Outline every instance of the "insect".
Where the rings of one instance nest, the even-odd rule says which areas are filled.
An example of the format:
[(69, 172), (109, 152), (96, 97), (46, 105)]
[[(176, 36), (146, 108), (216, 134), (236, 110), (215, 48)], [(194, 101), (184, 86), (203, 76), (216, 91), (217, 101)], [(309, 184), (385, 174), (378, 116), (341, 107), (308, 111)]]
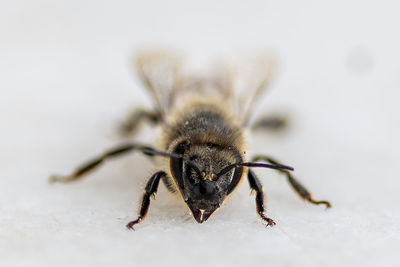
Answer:
[[(248, 127), (253, 108), (270, 81), (274, 67), (274, 61), (269, 58), (257, 57), (244, 71), (240, 65), (236, 68), (232, 67), (227, 72), (215, 72), (211, 75), (201, 76), (186, 71), (184, 62), (180, 56), (162, 53), (143, 53), (137, 59), (137, 69), (140, 77), (155, 103), (154, 110), (138, 110), (123, 124), (122, 131), (127, 135), (136, 131), (141, 122), (148, 121), (160, 126), (160, 134), (155, 147), (136, 143), (126, 143), (109, 150), (79, 167), (69, 176), (50, 176), (51, 182), (68, 182), (77, 180), (96, 168), (109, 159), (138, 150), (148, 157), (156, 157), (162, 159), (162, 167), (149, 178), (144, 190), (138, 217), (126, 225), (130, 229), (143, 220), (148, 212), (151, 200), (155, 195), (161, 180), (170, 192), (178, 195), (186, 203), (197, 223), (203, 223), (222, 205), (227, 196), (233, 193), (246, 175), (251, 189), (255, 193), (256, 211), (267, 226), (272, 226), (276, 223), (265, 214), (263, 186), (251, 168), (271, 168), (283, 174), (296, 193), (304, 200), (317, 205), (321, 204), (331, 208), (329, 201), (318, 201), (312, 198), (310, 193), (292, 174), (293, 169), (268, 156), (257, 156), (247, 161), (245, 155), (245, 145), (244, 130)], [(267, 118), (255, 124), (267, 128), (280, 127), (283, 121), (276, 118)]]

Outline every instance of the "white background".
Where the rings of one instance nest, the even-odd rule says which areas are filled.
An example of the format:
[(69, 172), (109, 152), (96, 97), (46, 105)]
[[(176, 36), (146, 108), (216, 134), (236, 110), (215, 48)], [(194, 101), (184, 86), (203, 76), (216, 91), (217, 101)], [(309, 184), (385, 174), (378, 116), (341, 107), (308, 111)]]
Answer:
[[(400, 249), (400, 230), (398, 157), (400, 64), (399, 9), (398, 1), (176, 1), (1, 1), (0, 9), (0, 266), (267, 266), (396, 266), (399, 260), (394, 253)], [(278, 224), (273, 228), (265, 228), (256, 216), (253, 198), (245, 181), (235, 195), (205, 224), (196, 224), (182, 203), (169, 202), (167, 192), (162, 185), (146, 219), (134, 232), (125, 229), (125, 224), (136, 216), (137, 206), (145, 181), (155, 169), (150, 161), (137, 154), (113, 161), (78, 183), (49, 185), (46, 180), (51, 173), (67, 174), (77, 165), (117, 143), (115, 127), (134, 106), (151, 106), (149, 99), (131, 68), (132, 53), (137, 49), (149, 46), (172, 47), (200, 58), (213, 56), (232, 50), (274, 49), (279, 56), (279, 73), (260, 106), (257, 115), (282, 112), (291, 118), (290, 128), (283, 134), (258, 134), (251, 137), (249, 152), (270, 154), (295, 167), (295, 174), (313, 193), (316, 199), (329, 199), (334, 207), (330, 210), (303, 203), (292, 191), (282, 177), (269, 170), (257, 170), (266, 191), (268, 213)], [(152, 143), (151, 128), (145, 128), (136, 140)]]

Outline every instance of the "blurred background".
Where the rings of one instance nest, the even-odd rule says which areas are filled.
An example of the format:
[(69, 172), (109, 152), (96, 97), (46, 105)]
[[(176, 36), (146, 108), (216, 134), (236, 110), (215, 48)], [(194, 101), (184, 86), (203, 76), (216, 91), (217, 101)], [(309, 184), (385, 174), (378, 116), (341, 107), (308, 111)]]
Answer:
[[(154, 1), (51, 1), (3, 0), (0, 4), (0, 245), (0, 265), (5, 266), (65, 266), (154, 265), (228, 266), (272, 264), (278, 266), (361, 266), (396, 266), (395, 251), (400, 250), (400, 229), (398, 160), (400, 63), (399, 6), (398, 1), (292, 1)], [(161, 185), (156, 201), (152, 202), (148, 218), (133, 233), (125, 230), (125, 224), (136, 216), (137, 207), (146, 179), (155, 169), (151, 162), (137, 154), (114, 160), (79, 183), (48, 185), (47, 178), (52, 173), (67, 174), (83, 161), (118, 143), (115, 133), (116, 127), (134, 107), (151, 107), (151, 102), (132, 68), (132, 56), (136, 50), (150, 47), (172, 48), (204, 61), (234, 50), (246, 51), (273, 50), (278, 55), (279, 69), (274, 81), (263, 98), (257, 114), (286, 114), (290, 119), (289, 128), (281, 134), (257, 133), (249, 139), (249, 152), (270, 154), (295, 167), (295, 175), (312, 191), (315, 198), (331, 200), (333, 208), (328, 210), (302, 203), (281, 176), (268, 170), (258, 170), (266, 192), (268, 213), (277, 223), (277, 227), (265, 229), (256, 215), (254, 200), (245, 181), (229, 202), (205, 224), (198, 226), (182, 204), (169, 202), (166, 190)], [(152, 142), (152, 128), (146, 126), (135, 140)]]

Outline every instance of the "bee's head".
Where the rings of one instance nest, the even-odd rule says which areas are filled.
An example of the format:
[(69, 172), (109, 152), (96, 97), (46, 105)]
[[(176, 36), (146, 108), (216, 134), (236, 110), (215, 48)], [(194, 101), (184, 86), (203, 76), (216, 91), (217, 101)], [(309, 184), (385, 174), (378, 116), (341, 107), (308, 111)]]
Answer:
[(243, 167), (258, 167), (275, 169), (289, 171), (293, 171), (292, 167), (274, 163), (244, 162), (241, 154), (237, 148), (220, 146), (212, 143), (207, 143), (191, 144), (188, 142), (184, 142), (177, 145), (172, 154), (166, 153), (162, 153), (162, 155), (170, 157), (170, 168), (173, 178), (177, 184), (184, 200), (192, 212), (197, 222), (201, 223), (207, 220), (214, 211), (220, 207), (224, 200), (237, 186), (243, 174)]
[(238, 162), (242, 162), (242, 159), (237, 149), (233, 148), (226, 148), (210, 143), (187, 146), (184, 151), (176, 151), (184, 156), (180, 159), (171, 159), (171, 171), (180, 188), (184, 200), (192, 212), (194, 217), (199, 224), (206, 221), (215, 210), (219, 208), (228, 194), (230, 194), (237, 185), (242, 175), (243, 171), (243, 167), (233, 168), (226, 170), (226, 167)]

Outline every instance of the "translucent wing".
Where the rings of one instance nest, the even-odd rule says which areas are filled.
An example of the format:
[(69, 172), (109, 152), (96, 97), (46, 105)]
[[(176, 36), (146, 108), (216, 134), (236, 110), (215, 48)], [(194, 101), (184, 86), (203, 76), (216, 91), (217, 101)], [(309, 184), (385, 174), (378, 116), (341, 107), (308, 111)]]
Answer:
[(176, 91), (177, 85), (180, 79), (180, 73), (183, 60), (182, 56), (176, 54), (160, 52), (154, 53), (153, 51), (148, 53), (141, 53), (136, 60), (136, 65), (139, 76), (149, 91), (156, 105), (155, 109), (160, 115), (164, 116), (169, 108), (171, 107)]
[(224, 104), (229, 105), (236, 114), (243, 126), (247, 126), (252, 112), (257, 101), (270, 82), (275, 70), (275, 61), (272, 56), (263, 54), (235, 56), (208, 67), (208, 71), (200, 70), (193, 70), (193, 66), (189, 66), (184, 60), (182, 56), (172, 53), (142, 53), (137, 59), (137, 67), (139, 75), (150, 92), (156, 104), (156, 111), (165, 116), (174, 105), (178, 97), (190, 94), (217, 95), (222, 99), (226, 100)]
[(231, 78), (232, 99), (234, 108), (243, 126), (247, 126), (251, 117), (253, 110), (261, 96), (270, 83), (275, 73), (276, 67), (276, 62), (275, 57), (269, 54), (261, 54), (249, 55), (247, 54), (242, 56), (236, 56), (227, 63)]
[(216, 94), (228, 99), (231, 92), (228, 80), (226, 76), (222, 75), (220, 71), (215, 71), (215, 66), (207, 71), (196, 69), (192, 63), (185, 61), (183, 56), (169, 52), (149, 52), (147, 53), (141, 53), (137, 58), (136, 62), (138, 74), (150, 93), (156, 105), (156, 111), (164, 117), (172, 107), (180, 101), (184, 100), (186, 96), (196, 94), (202, 96)]

